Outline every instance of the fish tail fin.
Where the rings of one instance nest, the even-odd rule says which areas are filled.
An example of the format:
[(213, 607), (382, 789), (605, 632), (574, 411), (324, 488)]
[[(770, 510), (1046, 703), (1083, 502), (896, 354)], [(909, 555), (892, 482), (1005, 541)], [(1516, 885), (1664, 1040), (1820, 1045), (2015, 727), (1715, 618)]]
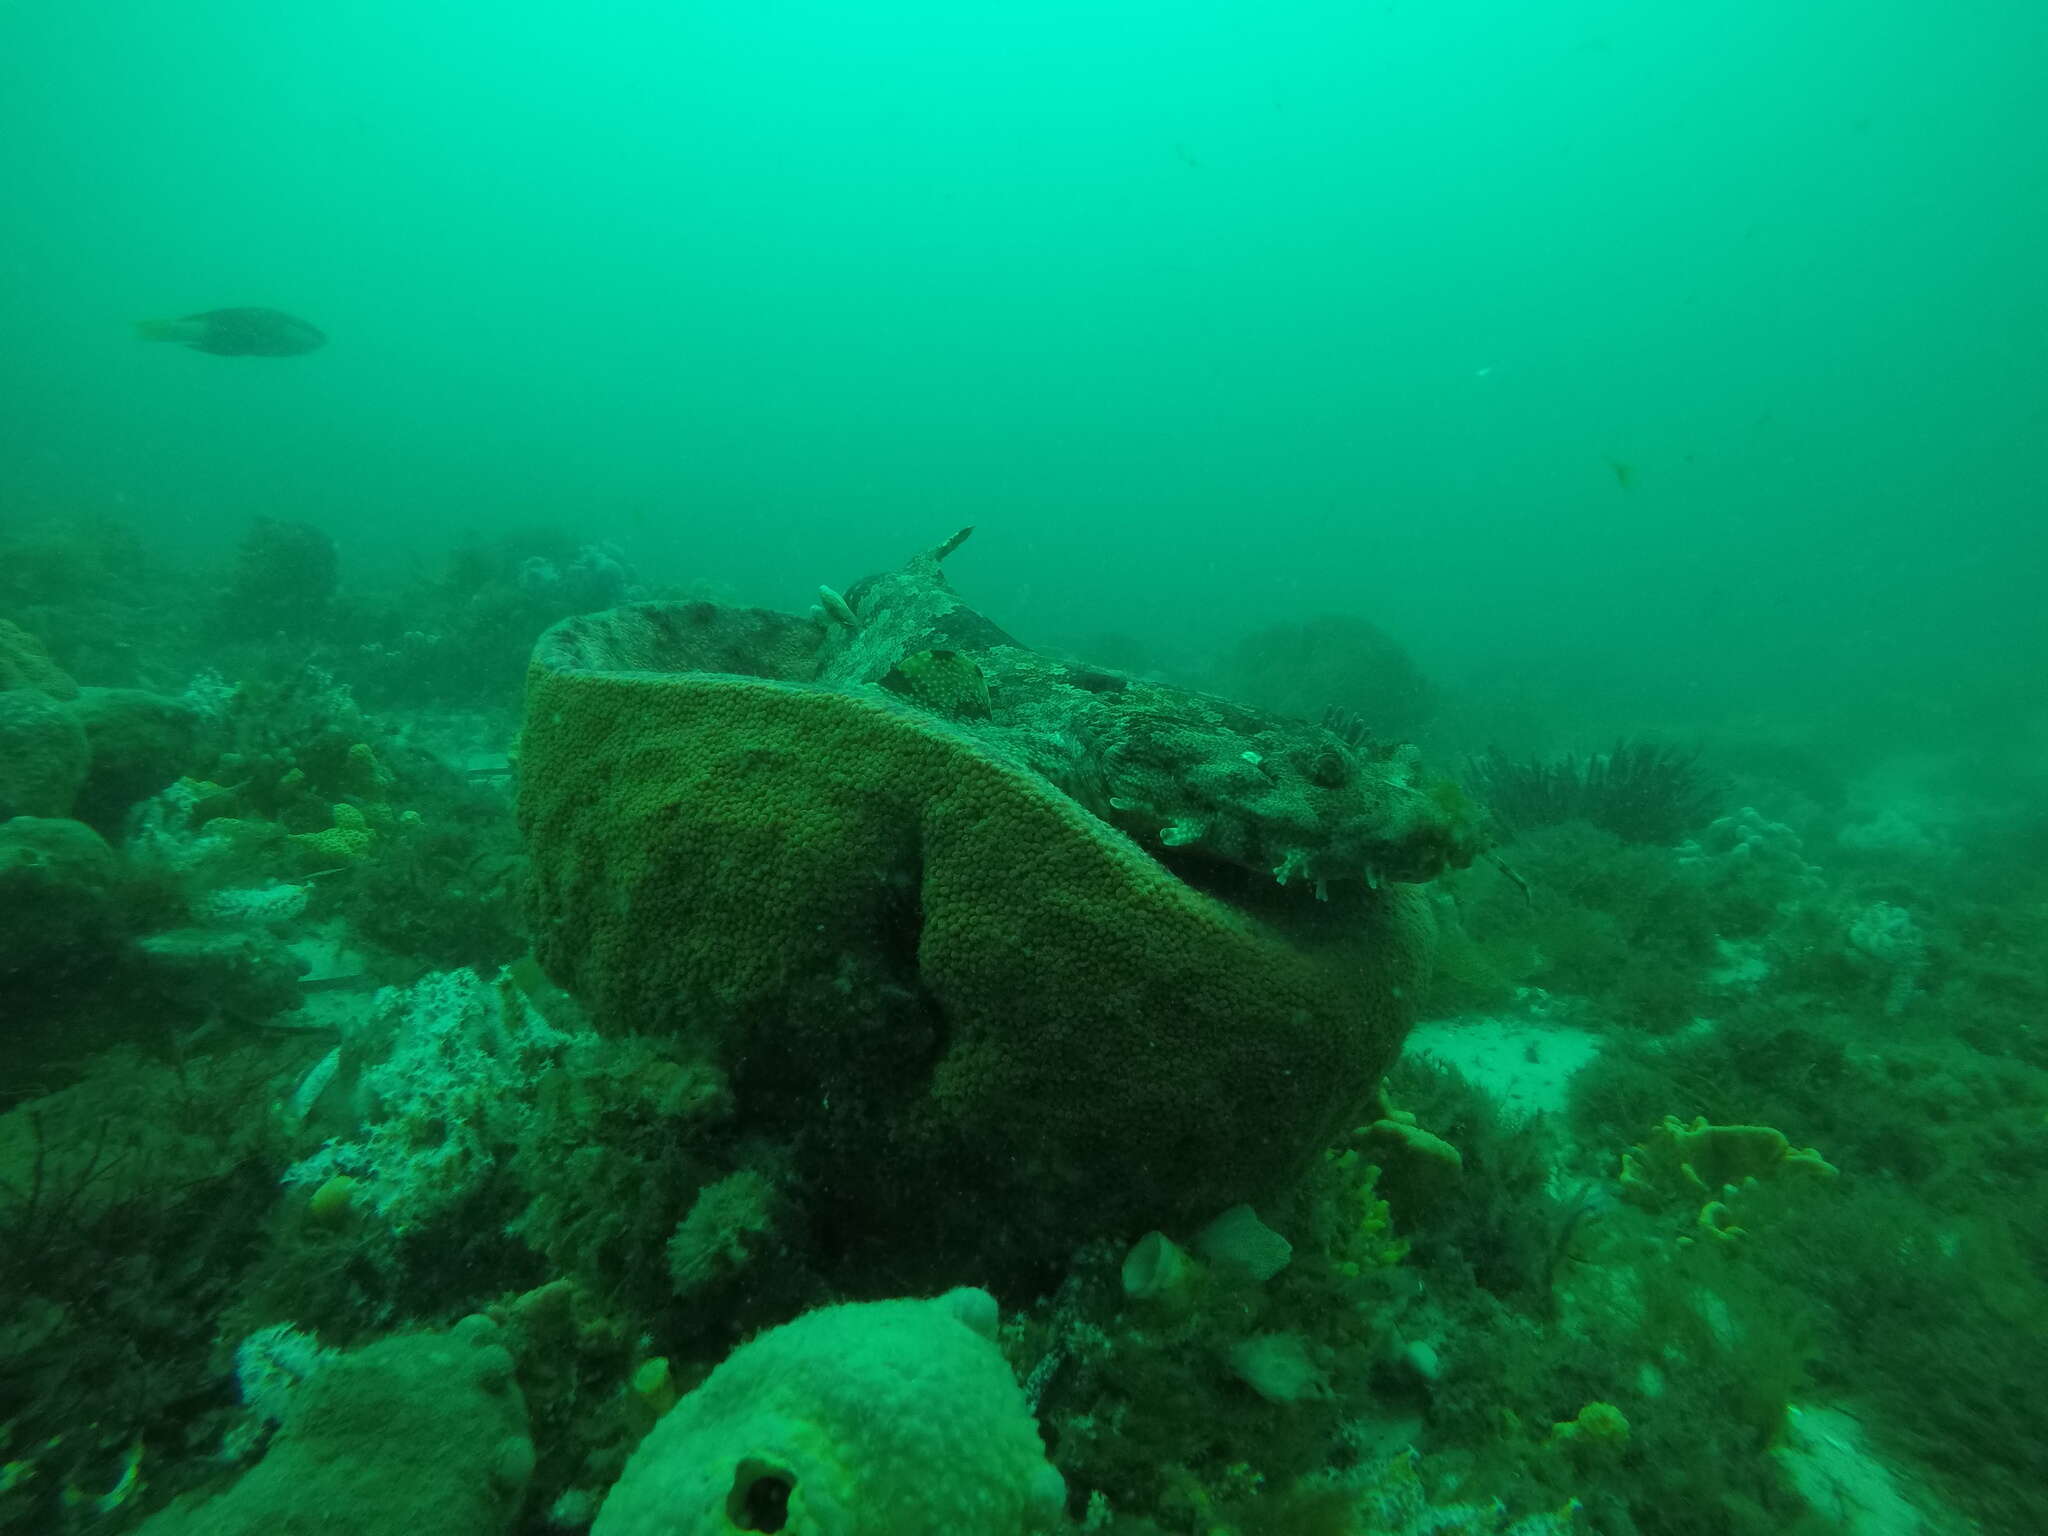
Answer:
[(186, 322), (179, 320), (142, 320), (135, 322), (136, 333), (139, 339), (147, 341), (174, 342), (184, 339), (189, 328)]

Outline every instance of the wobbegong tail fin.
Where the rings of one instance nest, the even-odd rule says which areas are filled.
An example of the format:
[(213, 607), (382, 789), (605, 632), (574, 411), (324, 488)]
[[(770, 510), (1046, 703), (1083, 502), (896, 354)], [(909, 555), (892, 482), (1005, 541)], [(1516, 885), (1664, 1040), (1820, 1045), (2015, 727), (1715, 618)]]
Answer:
[(175, 342), (188, 339), (191, 328), (190, 322), (183, 320), (142, 320), (135, 322), (137, 338), (148, 341)]

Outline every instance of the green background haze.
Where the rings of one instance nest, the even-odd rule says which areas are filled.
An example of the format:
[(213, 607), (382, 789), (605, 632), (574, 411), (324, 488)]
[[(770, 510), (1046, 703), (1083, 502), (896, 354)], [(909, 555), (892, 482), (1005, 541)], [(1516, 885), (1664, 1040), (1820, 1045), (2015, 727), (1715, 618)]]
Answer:
[[(743, 599), (795, 607), (971, 522), (981, 530), (952, 570), (963, 592), (1025, 639), (1081, 644), (1114, 629), (1167, 657), (1211, 649), (1268, 620), (1357, 611), (1390, 628), (1433, 671), (1508, 712), (1683, 727), (1847, 714), (1917, 733), (2038, 712), (2043, 632), (2048, 10), (2027, 4), (1202, 3), (597, 5), (82, 3), (0, 9), (1, 516), (115, 514), (170, 545), (212, 551), (261, 513), (321, 524), (359, 574), (435, 563), (460, 532), (547, 522), (618, 542), (647, 578), (711, 580)], [(129, 321), (240, 303), (277, 305), (327, 329), (327, 350), (288, 361), (221, 359), (135, 341)]]

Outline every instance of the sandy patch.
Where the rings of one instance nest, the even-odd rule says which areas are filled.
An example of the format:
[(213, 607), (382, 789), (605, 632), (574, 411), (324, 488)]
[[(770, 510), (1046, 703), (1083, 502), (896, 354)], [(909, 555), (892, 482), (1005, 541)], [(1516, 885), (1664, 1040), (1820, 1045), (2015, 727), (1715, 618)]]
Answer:
[(1543, 1114), (1561, 1113), (1567, 1102), (1572, 1077), (1599, 1055), (1600, 1037), (1590, 1031), (1529, 1021), (1476, 1015), (1418, 1025), (1408, 1035), (1404, 1053), (1430, 1057), (1458, 1071), (1471, 1083), (1494, 1098), (1509, 1118), (1520, 1120)]

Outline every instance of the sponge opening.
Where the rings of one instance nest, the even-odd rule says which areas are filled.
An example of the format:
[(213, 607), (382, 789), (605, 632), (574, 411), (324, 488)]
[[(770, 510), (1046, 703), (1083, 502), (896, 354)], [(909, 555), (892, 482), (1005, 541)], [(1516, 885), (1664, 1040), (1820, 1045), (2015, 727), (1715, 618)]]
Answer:
[(795, 1473), (758, 1458), (748, 1457), (738, 1464), (726, 1502), (726, 1516), (732, 1530), (755, 1532), (778, 1532), (784, 1530), (788, 1517), (788, 1504), (796, 1483)]

